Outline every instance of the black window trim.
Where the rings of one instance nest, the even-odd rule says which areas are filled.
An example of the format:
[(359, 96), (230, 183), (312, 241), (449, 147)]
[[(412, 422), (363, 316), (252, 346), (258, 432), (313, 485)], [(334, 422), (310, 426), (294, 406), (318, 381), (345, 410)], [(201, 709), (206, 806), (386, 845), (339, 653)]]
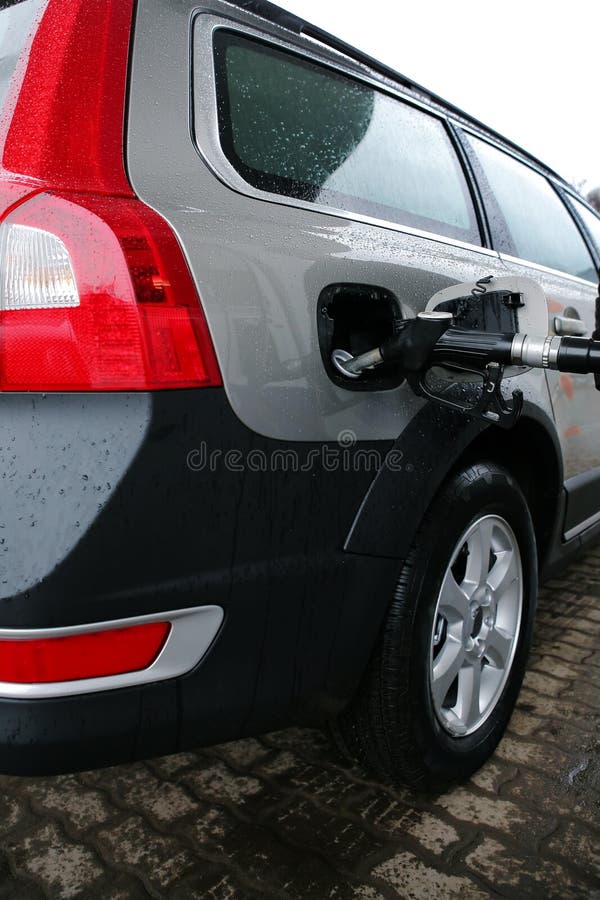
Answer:
[(459, 121), (448, 116), (446, 120), (454, 144), (470, 187), (471, 194), (482, 240), (484, 247), (494, 251), (492, 240), (491, 230), (480, 184), (477, 178), (469, 145), (465, 138)]

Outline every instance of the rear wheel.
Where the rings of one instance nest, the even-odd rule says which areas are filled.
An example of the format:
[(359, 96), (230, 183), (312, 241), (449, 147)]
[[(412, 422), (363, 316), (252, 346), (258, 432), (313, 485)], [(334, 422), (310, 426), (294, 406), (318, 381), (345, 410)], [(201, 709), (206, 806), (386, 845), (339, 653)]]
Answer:
[(509, 472), (494, 463), (480, 463), (458, 470), (445, 483), (426, 515), (403, 566), (378, 644), (357, 696), (338, 722), (338, 733), (347, 749), (384, 779), (409, 782), (423, 789), (439, 788), (472, 774), (493, 752), (509, 720), (522, 680), (530, 643), (537, 588), (535, 539), (529, 511), (521, 490)]

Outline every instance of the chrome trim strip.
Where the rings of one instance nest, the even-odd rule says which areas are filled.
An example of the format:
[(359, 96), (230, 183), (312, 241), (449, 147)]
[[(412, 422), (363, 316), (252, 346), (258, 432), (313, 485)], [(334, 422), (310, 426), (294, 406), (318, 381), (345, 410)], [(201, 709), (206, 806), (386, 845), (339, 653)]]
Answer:
[(599, 511), (572, 528), (564, 534), (564, 540), (569, 542), (572, 538), (576, 537), (594, 525), (600, 522), (600, 511)]
[(594, 282), (579, 277), (563, 271), (554, 269), (531, 261), (516, 257), (501, 252), (499, 255), (501, 260), (521, 265), (548, 274), (572, 281), (583, 286), (590, 286), (596, 290), (598, 285)]
[(0, 629), (0, 640), (26, 640), (70, 636), (119, 628), (154, 622), (171, 622), (171, 630), (163, 647), (155, 661), (147, 668), (129, 673), (54, 683), (32, 684), (17, 684), (0, 681), (0, 698), (23, 699), (42, 699), (110, 690), (174, 678), (188, 672), (198, 664), (209, 648), (217, 634), (224, 618), (223, 608), (212, 605), (198, 607), (123, 619), (61, 628), (33, 629)]
[[(341, 65), (330, 57), (313, 51), (301, 43), (294, 42), (286, 35), (285, 41), (272, 34), (268, 35), (236, 20), (217, 15), (207, 10), (197, 9), (191, 19), (191, 49), (192, 55), (191, 78), (192, 145), (208, 169), (227, 187), (242, 195), (265, 202), (299, 209), (374, 226), (434, 241), (498, 259), (499, 255), (495, 250), (436, 233), (422, 230), (396, 222), (302, 200), (257, 189), (246, 181), (228, 160), (220, 144), (216, 102), (216, 90), (214, 74), (213, 35), (216, 30), (223, 29), (232, 30), (304, 57), (339, 72), (420, 109), (447, 124), (450, 116), (439, 110), (428, 106), (411, 95), (366, 75), (364, 71)], [(194, 72), (200, 68), (202, 74), (201, 101), (197, 101), (198, 89), (194, 82)], [(203, 16), (206, 20), (206, 31), (198, 37), (198, 23)], [(210, 59), (210, 65), (196, 66), (194, 61), (198, 52), (205, 63)], [(209, 93), (212, 99), (210, 114), (207, 109), (206, 98)], [(468, 178), (463, 171), (468, 194), (470, 190)], [(207, 140), (203, 141), (198, 133), (200, 129)], [(202, 129), (196, 127), (200, 122)]]

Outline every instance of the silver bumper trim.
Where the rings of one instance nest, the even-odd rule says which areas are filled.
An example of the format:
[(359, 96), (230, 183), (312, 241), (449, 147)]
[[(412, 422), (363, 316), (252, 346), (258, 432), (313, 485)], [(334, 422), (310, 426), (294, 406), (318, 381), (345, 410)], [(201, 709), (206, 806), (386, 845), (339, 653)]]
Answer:
[(85, 633), (102, 631), (154, 622), (171, 622), (171, 630), (160, 652), (152, 664), (146, 668), (128, 673), (77, 680), (37, 684), (20, 684), (0, 681), (0, 698), (21, 699), (44, 699), (111, 690), (174, 678), (188, 672), (198, 664), (209, 648), (216, 636), (223, 621), (224, 613), (221, 607), (211, 605), (158, 613), (149, 615), (61, 628), (33, 629), (0, 629), (0, 639), (15, 641), (72, 636)]

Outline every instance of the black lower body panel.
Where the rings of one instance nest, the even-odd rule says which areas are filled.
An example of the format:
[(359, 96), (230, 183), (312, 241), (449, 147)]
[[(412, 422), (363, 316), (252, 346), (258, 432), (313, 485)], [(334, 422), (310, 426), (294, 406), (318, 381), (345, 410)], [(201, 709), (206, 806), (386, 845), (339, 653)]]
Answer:
[(372, 448), (385, 455), (385, 443), (346, 448), (337, 468), (323, 464), (320, 445), (284, 444), (257, 436), (236, 419), (221, 388), (141, 394), (4, 395), (0, 397), (2, 479), (0, 517), (0, 628), (47, 628), (105, 621), (210, 604), (222, 606), (226, 616), (218, 638), (195, 670), (175, 680), (115, 691), (40, 700), (0, 699), (0, 771), (25, 774), (67, 771), (140, 758), (229, 739), (296, 722), (318, 722), (339, 711), (353, 691), (370, 656), (397, 574), (398, 560), (344, 552), (342, 548), (374, 475), (372, 467), (353, 463), (353, 453)]

